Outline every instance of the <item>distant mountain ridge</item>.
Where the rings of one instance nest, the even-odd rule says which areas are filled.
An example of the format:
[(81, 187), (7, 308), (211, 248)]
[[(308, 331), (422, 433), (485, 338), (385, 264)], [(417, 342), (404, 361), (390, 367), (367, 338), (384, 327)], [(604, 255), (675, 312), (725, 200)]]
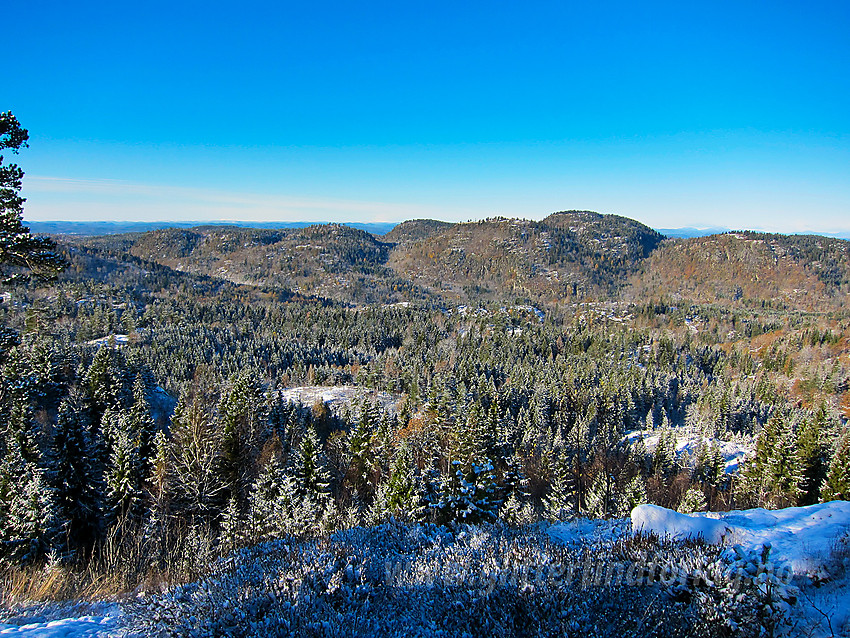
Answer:
[(540, 220), (493, 218), (474, 222), (454, 223), (423, 219), (405, 221), (379, 236), (341, 223), (272, 229), (207, 224), (190, 228), (175, 228), (65, 240), (118, 257), (125, 254), (185, 272), (349, 303), (393, 303), (408, 301), (443, 304), (498, 302), (541, 304), (620, 299), (636, 301), (663, 298), (701, 302), (778, 304), (803, 309), (823, 309), (847, 306), (850, 293), (850, 241), (811, 235), (782, 235), (744, 231), (689, 238), (670, 238), (632, 219), (586, 211), (562, 211)]
[[(302, 228), (314, 225), (330, 224), (333, 222), (306, 222), (302, 221), (286, 222), (248, 222), (226, 221), (200, 221), (177, 222), (161, 221), (157, 222), (111, 221), (31, 221), (25, 222), (35, 234), (54, 234), (88, 236), (97, 236), (109, 234), (139, 233), (170, 228), (192, 228), (200, 226), (236, 226), (246, 228), (273, 229)], [(394, 222), (346, 222), (344, 225), (359, 229), (378, 236), (389, 232), (398, 224)]]

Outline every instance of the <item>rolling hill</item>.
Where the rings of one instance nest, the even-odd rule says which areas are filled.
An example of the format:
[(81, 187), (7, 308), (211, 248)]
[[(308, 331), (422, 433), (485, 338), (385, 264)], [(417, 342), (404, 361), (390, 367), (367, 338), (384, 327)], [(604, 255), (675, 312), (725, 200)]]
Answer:
[(634, 299), (666, 296), (700, 302), (732, 302), (775, 305), (808, 310), (833, 308), (847, 304), (850, 291), (850, 241), (819, 236), (767, 234), (744, 231), (687, 239), (667, 240), (650, 255), (640, 276), (635, 278), (629, 294)]
[(406, 301), (443, 304), (495, 302), (550, 303), (605, 299), (639, 300), (665, 298), (697, 302), (759, 304), (804, 309), (836, 308), (846, 304), (850, 287), (850, 241), (810, 235), (779, 235), (745, 231), (700, 237), (667, 239), (649, 227), (628, 218), (585, 211), (557, 212), (540, 221), (498, 218), (466, 223), (451, 223), (422, 219), (403, 222), (381, 237), (338, 223), (276, 230), (215, 225), (67, 240), (117, 256), (124, 253), (181, 271), (213, 277), (237, 283), (274, 288), (349, 303), (391, 303)]

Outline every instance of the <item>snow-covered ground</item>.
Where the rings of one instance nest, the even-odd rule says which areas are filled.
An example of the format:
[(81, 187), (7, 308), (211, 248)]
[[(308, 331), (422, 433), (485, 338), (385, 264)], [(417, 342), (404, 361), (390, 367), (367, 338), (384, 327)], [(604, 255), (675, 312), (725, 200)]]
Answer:
[(281, 395), (284, 399), (301, 403), (306, 406), (312, 406), (318, 399), (326, 404), (330, 410), (336, 413), (346, 405), (350, 405), (359, 398), (364, 398), (370, 402), (377, 400), (381, 408), (392, 413), (396, 411), (400, 397), (388, 393), (355, 386), (303, 386), (285, 389), (281, 391)]
[(55, 606), (47, 605), (36, 611), (19, 616), (13, 616), (0, 623), (0, 636), (27, 638), (68, 638), (72, 637), (107, 638), (130, 635), (123, 625), (123, 616), (120, 606), (114, 603), (102, 603), (91, 605), (82, 604), (67, 606)]
[[(490, 555), (489, 545), (509, 548), (514, 541), (476, 526), (453, 532), (433, 526), (357, 528), (333, 535), (329, 542), (341, 545), (336, 554), (320, 543), (313, 548), (318, 554), (314, 564), (320, 567), (337, 554), (349, 557), (336, 566), (346, 574), (377, 560), (378, 572), (384, 573), (384, 562), (395, 556), (400, 567), (399, 575), (423, 586), (448, 569), (463, 564), (471, 583), (500, 565), (510, 567), (510, 556), (522, 556), (520, 567), (527, 569), (536, 565), (539, 571), (558, 555), (533, 541), (542, 531), (553, 543), (564, 546), (568, 556), (578, 556), (591, 547), (591, 565), (624, 557), (624, 545), (618, 543), (637, 531), (650, 532), (679, 541), (699, 537), (726, 547), (725, 556), (762, 551), (763, 545), (770, 543), (772, 561), (790, 564), (799, 595), (791, 611), (795, 634), (819, 638), (829, 636), (850, 636), (850, 502), (835, 502), (773, 511), (758, 509), (727, 512), (683, 514), (653, 505), (641, 505), (634, 509), (630, 519), (606, 520), (576, 519), (562, 523), (527, 528), (528, 548), (523, 541), (514, 546), (523, 548), (518, 554), (506, 553), (497, 560)], [(35, 606), (14, 616), (8, 610), (0, 623), (0, 636), (26, 636), (56, 638), (63, 636), (132, 636), (134, 621), (123, 614), (124, 603), (79, 604)], [(267, 568), (255, 561), (263, 552), (293, 569), (296, 576), (304, 571), (297, 556), (278, 540), (265, 550), (246, 550), (233, 556), (237, 564), (242, 559), (245, 570), (259, 570), (258, 580), (265, 583)], [(168, 599), (180, 609), (183, 599), (178, 588)], [(364, 554), (358, 558), (347, 555), (356, 550)], [(282, 547), (287, 551), (273, 552), (274, 547)], [(681, 552), (695, 551), (682, 546)]]
[(802, 593), (795, 612), (815, 631), (810, 635), (850, 635), (850, 501), (835, 501), (803, 507), (793, 507), (777, 510), (752, 509), (727, 512), (704, 512), (683, 514), (653, 505), (639, 505), (630, 515), (633, 530), (653, 533), (679, 540), (700, 537), (710, 543), (721, 543), (730, 547), (738, 546), (747, 551), (759, 551), (767, 544), (771, 549), (771, 559), (788, 563), (799, 582)]
[(613, 542), (630, 532), (630, 521), (626, 519), (597, 519), (577, 518), (572, 521), (554, 524), (548, 528), (547, 533), (554, 542), (567, 546), (576, 546), (590, 543), (592, 544)]
[[(730, 441), (700, 436), (684, 429), (674, 429), (670, 430), (676, 436), (675, 453), (678, 460), (686, 465), (692, 465), (701, 446), (716, 445), (725, 461), (725, 473), (736, 473), (741, 463), (746, 459), (754, 455), (753, 447), (741, 441)], [(654, 452), (663, 434), (663, 430), (641, 430), (628, 433), (625, 438), (629, 443), (634, 444), (642, 439), (648, 452)]]

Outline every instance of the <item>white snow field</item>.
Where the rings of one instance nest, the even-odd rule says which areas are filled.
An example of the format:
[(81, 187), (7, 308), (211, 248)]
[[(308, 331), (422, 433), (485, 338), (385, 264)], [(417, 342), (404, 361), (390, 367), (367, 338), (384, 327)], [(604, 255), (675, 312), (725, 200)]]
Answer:
[(772, 555), (790, 563), (795, 574), (816, 576), (838, 540), (850, 531), (850, 501), (835, 501), (803, 507), (793, 507), (777, 510), (754, 509), (725, 512), (702, 512), (683, 514), (653, 505), (640, 505), (633, 510), (631, 516), (633, 529), (681, 540), (700, 536), (707, 542), (740, 545), (746, 549), (758, 549), (765, 543), (771, 543)]
[(97, 638), (116, 638), (130, 635), (122, 627), (122, 610), (117, 603), (101, 603), (101, 604), (60, 607), (45, 606), (41, 613), (10, 619), (0, 625), (0, 636), (23, 638), (67, 638), (74, 637)]
[(758, 551), (768, 543), (771, 549), (771, 559), (788, 563), (801, 588), (801, 596), (795, 611), (804, 627), (808, 628), (813, 636), (850, 636), (850, 501), (834, 501), (803, 507), (793, 507), (777, 510), (754, 509), (725, 512), (704, 512), (683, 514), (653, 505), (640, 505), (631, 512), (632, 529), (678, 540), (701, 538), (709, 543), (721, 543), (731, 548), (737, 546), (746, 551)]

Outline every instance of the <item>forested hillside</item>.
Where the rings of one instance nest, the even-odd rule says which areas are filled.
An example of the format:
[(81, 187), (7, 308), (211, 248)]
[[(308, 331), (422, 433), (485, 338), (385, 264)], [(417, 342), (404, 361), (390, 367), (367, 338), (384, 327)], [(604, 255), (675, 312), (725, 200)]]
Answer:
[(627, 218), (586, 212), (555, 213), (542, 221), (496, 219), (455, 225), (431, 220), (414, 220), (400, 224), (380, 240), (365, 232), (341, 225), (325, 225), (296, 229), (268, 230), (213, 226), (190, 229), (171, 229), (82, 240), (81, 244), (119, 257), (126, 253), (177, 269), (243, 283), (279, 288), (311, 296), (358, 303), (421, 301), (445, 303), (509, 300), (524, 303), (572, 301), (616, 295), (662, 238), (657, 232)]
[(803, 235), (792, 236), (749, 232), (736, 232), (721, 235), (666, 242), (650, 256), (641, 276), (636, 278), (632, 298), (655, 297), (661, 295), (701, 302), (740, 303), (811, 309), (829, 309), (846, 308), (850, 293), (850, 242), (840, 239)]
[(850, 242), (834, 238), (739, 232), (695, 238), (666, 240), (647, 226), (626, 218), (583, 211), (555, 213), (540, 221), (495, 218), (477, 222), (451, 224), (432, 220), (404, 221), (382, 238), (342, 225), (324, 225), (274, 230), (213, 226), (66, 240), (120, 260), (130, 255), (186, 272), (315, 297), (358, 304), (414, 302), (442, 305), (498, 302), (543, 305), (595, 301), (663, 299), (807, 310), (845, 308), (850, 292)]

